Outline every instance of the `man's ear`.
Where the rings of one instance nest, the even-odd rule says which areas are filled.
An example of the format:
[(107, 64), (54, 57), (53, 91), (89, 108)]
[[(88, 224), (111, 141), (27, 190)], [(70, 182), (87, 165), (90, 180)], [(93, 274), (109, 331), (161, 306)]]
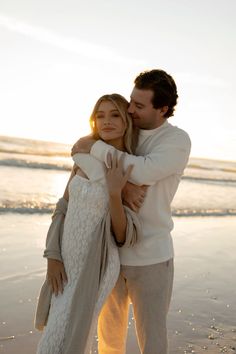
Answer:
[(164, 116), (168, 110), (170, 108), (167, 106), (163, 106), (160, 110), (161, 116), (164, 117)]

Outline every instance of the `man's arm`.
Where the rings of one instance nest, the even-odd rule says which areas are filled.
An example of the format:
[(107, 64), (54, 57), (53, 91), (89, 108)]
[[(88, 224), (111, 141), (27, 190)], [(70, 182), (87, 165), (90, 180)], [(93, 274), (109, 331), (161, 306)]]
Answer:
[[(146, 194), (148, 186), (142, 185), (144, 186), (139, 186), (135, 184), (128, 182), (127, 182), (124, 187), (122, 191), (122, 202), (132, 210), (136, 212), (138, 212), (142, 205), (144, 201)], [(75, 155), (79, 153), (81, 154), (85, 154), (90, 152), (91, 148), (94, 144), (96, 141), (89, 136), (88, 136), (78, 140), (74, 145), (72, 149), (72, 155), (74, 160)], [(80, 159), (79, 163), (81, 163), (81, 157), (80, 155)]]
[(142, 206), (146, 196), (147, 191), (149, 186), (144, 185), (140, 186), (127, 182), (123, 189), (122, 194), (122, 196), (123, 204), (127, 206), (132, 210), (137, 213)]
[(101, 141), (102, 140), (96, 141), (86, 137), (79, 140), (76, 147), (77, 151), (75, 152), (88, 152), (99, 160), (105, 162), (107, 166), (107, 159), (108, 153), (114, 154), (115, 150), (119, 159), (122, 154), (124, 154), (124, 170), (130, 165), (134, 165), (129, 181), (138, 185), (153, 185), (158, 181), (171, 175), (178, 173), (181, 175), (187, 163), (189, 156), (191, 145), (190, 139), (186, 133), (182, 131), (182, 134), (176, 134), (164, 142), (154, 147), (152, 151), (145, 156), (136, 156), (116, 150), (115, 148)]
[(77, 153), (90, 153), (90, 151), (92, 147), (96, 142), (98, 140), (96, 140), (90, 135), (83, 137), (78, 140), (73, 146), (71, 150), (71, 156), (75, 155)]
[[(151, 152), (144, 156), (136, 156), (126, 153), (122, 153), (125, 155), (124, 162), (124, 168), (126, 169), (128, 165), (134, 165), (129, 181), (138, 185), (152, 185), (164, 178), (177, 173), (181, 175), (186, 165), (189, 157), (191, 143), (187, 134), (185, 133), (178, 137), (174, 137), (155, 146)], [(112, 146), (108, 145), (101, 141), (97, 141), (92, 147), (90, 153), (99, 160), (106, 162), (108, 152), (113, 154), (115, 150)], [(118, 152), (119, 157), (122, 152)]]

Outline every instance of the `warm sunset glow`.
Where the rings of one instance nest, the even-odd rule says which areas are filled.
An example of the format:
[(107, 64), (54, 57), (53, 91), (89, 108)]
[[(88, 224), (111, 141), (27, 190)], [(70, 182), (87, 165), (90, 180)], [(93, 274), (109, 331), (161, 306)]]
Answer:
[[(47, 6), (43, 3), (33, 3), (23, 0), (20, 7), (17, 0), (0, 4), (0, 29), (1, 39), (0, 73), (1, 77), (0, 96), (1, 135), (17, 136), (35, 139), (63, 142), (71, 144), (80, 137), (90, 133), (89, 116), (96, 101), (102, 94), (118, 92), (129, 99), (135, 76), (141, 71), (155, 67), (162, 68), (173, 75), (177, 83), (179, 94), (179, 100), (175, 116), (169, 121), (188, 131), (193, 141), (192, 156), (199, 156), (235, 160), (236, 142), (236, 122), (234, 114), (235, 48), (232, 44), (235, 36), (234, 15), (236, 7), (234, 0), (227, 1), (227, 6), (220, 1), (200, 1), (187, 4), (182, 1), (174, 3), (169, 0), (162, 4), (158, 1), (149, 0), (149, 6), (139, 2), (135, 8), (136, 20), (131, 23), (133, 15), (133, 2), (122, 4), (101, 0), (90, 8), (89, 4), (79, 2), (65, 8), (54, 0), (50, 0)], [(59, 15), (55, 17), (55, 7)], [(214, 16), (212, 11), (214, 5)]]
[(54, 180), (52, 186), (52, 192), (51, 190), (52, 195), (55, 195), (55, 201), (57, 201), (63, 194), (67, 183), (70, 175), (70, 173), (69, 171), (65, 173), (63, 172), (59, 173), (54, 175)]

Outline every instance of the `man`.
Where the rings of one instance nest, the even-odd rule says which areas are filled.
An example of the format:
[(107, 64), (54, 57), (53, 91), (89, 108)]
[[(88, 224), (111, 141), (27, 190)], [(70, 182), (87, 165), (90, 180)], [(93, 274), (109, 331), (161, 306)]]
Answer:
[[(139, 345), (142, 354), (166, 354), (168, 350), (166, 320), (172, 291), (173, 277), (173, 258), (174, 254), (171, 233), (173, 222), (171, 216), (171, 204), (189, 157), (191, 144), (187, 133), (169, 123), (167, 119), (173, 115), (178, 96), (176, 86), (172, 77), (162, 70), (151, 70), (140, 74), (134, 81), (135, 85), (131, 95), (129, 111), (133, 119), (134, 125), (140, 128), (138, 144), (136, 151), (136, 156), (124, 153), (124, 168), (133, 165), (130, 181), (124, 192), (124, 202), (137, 211), (140, 206), (139, 215), (143, 230), (143, 237), (133, 248), (120, 248), (121, 271), (116, 285), (103, 308), (99, 320), (98, 329), (100, 354), (125, 354), (128, 314), (130, 301), (133, 305), (135, 322)], [(108, 165), (109, 161), (108, 155), (115, 153), (115, 149), (100, 140), (95, 142), (90, 136), (79, 140), (72, 149), (72, 154), (78, 152), (89, 153)], [(140, 194), (133, 185), (149, 185), (144, 201), (141, 188)], [(118, 157), (123, 152), (116, 151)]]

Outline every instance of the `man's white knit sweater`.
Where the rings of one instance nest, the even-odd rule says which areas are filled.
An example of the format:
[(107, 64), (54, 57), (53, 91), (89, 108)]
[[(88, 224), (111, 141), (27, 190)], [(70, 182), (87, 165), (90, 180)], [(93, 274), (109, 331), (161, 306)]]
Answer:
[[(176, 192), (184, 169), (188, 161), (190, 152), (191, 144), (188, 134), (184, 131), (172, 125), (167, 121), (156, 129), (150, 130), (140, 130), (138, 145), (136, 151), (136, 156), (125, 153), (124, 166), (125, 170), (130, 164), (134, 165), (131, 175), (130, 182), (139, 185), (149, 185), (145, 200), (138, 214), (142, 224), (143, 236), (141, 240), (133, 247), (120, 249), (120, 256), (121, 264), (126, 265), (139, 266), (155, 264), (166, 261), (174, 256), (171, 232), (173, 228), (173, 223), (171, 215), (171, 203)], [(90, 153), (92, 155), (101, 161), (107, 162), (107, 156), (108, 152), (114, 153), (115, 148), (101, 141), (97, 141), (93, 146)], [(117, 152), (119, 156), (123, 152)]]

